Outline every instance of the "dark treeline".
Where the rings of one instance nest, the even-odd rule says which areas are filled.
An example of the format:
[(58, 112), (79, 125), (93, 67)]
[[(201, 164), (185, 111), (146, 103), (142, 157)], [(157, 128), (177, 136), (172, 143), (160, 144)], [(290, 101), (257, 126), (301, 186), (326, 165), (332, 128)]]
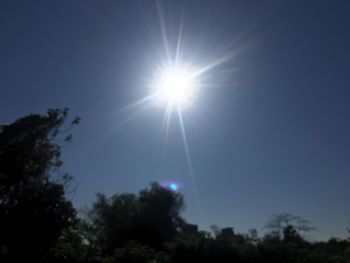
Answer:
[(98, 194), (95, 201), (86, 210), (83, 215), (78, 216), (67, 194), (72, 177), (60, 173), (60, 144), (71, 141), (70, 129), (79, 122), (79, 117), (68, 122), (68, 109), (48, 110), (46, 115), (29, 115), (17, 120), (12, 124), (0, 126), (0, 262), (103, 262), (107, 263), (118, 262), (162, 263), (169, 262), (289, 262), (350, 262), (350, 240), (333, 238), (327, 241), (311, 242), (304, 239), (304, 234), (313, 229), (308, 221), (300, 217), (284, 213), (272, 217), (266, 225), (265, 236), (259, 236), (256, 230), (252, 229), (247, 233), (236, 233), (232, 227), (222, 228), (213, 226), (211, 232), (199, 231), (196, 225), (187, 223), (181, 214), (184, 208), (184, 201), (181, 194), (167, 190), (154, 183), (137, 194), (128, 193), (116, 194), (109, 198), (102, 194)]

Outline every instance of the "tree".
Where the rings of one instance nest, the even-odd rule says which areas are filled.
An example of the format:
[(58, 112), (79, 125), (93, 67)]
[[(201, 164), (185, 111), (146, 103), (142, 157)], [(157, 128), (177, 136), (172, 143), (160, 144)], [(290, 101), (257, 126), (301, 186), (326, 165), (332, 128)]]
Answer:
[(285, 232), (290, 234), (292, 230), (295, 231), (295, 234), (301, 235), (301, 233), (309, 232), (310, 231), (315, 230), (315, 228), (311, 226), (309, 221), (299, 216), (295, 216), (291, 214), (287, 213), (282, 213), (277, 215), (273, 215), (269, 222), (265, 225), (265, 229), (269, 231), (268, 235), (270, 235), (278, 237), (284, 237)]
[[(22, 257), (29, 261), (38, 261), (57, 241), (62, 231), (71, 225), (75, 216), (75, 211), (71, 203), (65, 196), (65, 188), (71, 177), (59, 174), (58, 170), (62, 163), (60, 159), (61, 152), (58, 142), (62, 140), (71, 141), (71, 135), (66, 133), (65, 138), (61, 138), (61, 129), (68, 116), (68, 109), (48, 110), (47, 115), (32, 114), (19, 119), (8, 125), (2, 125), (0, 129), (0, 246), (5, 253), (2, 253), (3, 260), (16, 261)], [(71, 121), (72, 125), (79, 123), (79, 117)]]
[(138, 195), (132, 194), (125, 194), (115, 195), (109, 198), (101, 194), (97, 195), (97, 199), (88, 212), (88, 219), (91, 225), (92, 231), (96, 238), (94, 242), (100, 249), (103, 256), (112, 256), (116, 248), (124, 247), (128, 242), (132, 240), (142, 245), (146, 245), (157, 250), (161, 249), (165, 243), (172, 240), (175, 236), (179, 227), (183, 221), (180, 215), (183, 205), (183, 200), (181, 195), (170, 191), (163, 188), (154, 182), (149, 189), (142, 190)]
[(162, 247), (164, 243), (173, 240), (182, 224), (185, 222), (180, 215), (181, 212), (184, 207), (183, 197), (178, 193), (162, 188), (158, 183), (152, 183), (150, 189), (147, 188), (139, 192), (140, 212), (140, 216), (138, 222), (140, 229), (140, 237), (142, 237), (142, 241), (151, 246), (157, 248)]
[(139, 205), (136, 194), (125, 194), (115, 195), (108, 199), (104, 194), (98, 194), (96, 199), (88, 213), (88, 220), (91, 226), (92, 240), (90, 240), (91, 244), (95, 246), (102, 254), (104, 256), (112, 255), (115, 249), (116, 248), (125, 245), (128, 240), (135, 239), (134, 234), (136, 225), (136, 221), (139, 213)]

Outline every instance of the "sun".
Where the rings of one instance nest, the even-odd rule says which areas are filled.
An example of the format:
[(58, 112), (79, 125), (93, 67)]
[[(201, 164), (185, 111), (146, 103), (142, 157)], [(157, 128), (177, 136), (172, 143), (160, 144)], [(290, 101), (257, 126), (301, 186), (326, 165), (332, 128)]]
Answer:
[(180, 68), (169, 68), (160, 72), (158, 76), (158, 80), (155, 86), (156, 90), (156, 95), (159, 100), (166, 103), (166, 105), (171, 106), (177, 106), (182, 108), (190, 105), (194, 97), (196, 87), (196, 83), (194, 75), (188, 69), (184, 68)]
[(160, 84), (160, 89), (161, 95), (164, 99), (179, 103), (182, 102), (187, 101), (193, 90), (193, 84), (190, 76), (187, 72), (175, 71), (171, 71), (165, 73)]

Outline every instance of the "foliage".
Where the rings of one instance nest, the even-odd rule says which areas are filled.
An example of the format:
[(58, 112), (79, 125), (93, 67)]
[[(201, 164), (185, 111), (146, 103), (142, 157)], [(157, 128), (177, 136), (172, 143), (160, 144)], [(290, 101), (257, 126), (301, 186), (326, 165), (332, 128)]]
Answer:
[(116, 249), (112, 258), (111, 259), (111, 263), (165, 263), (169, 262), (169, 257), (166, 253), (162, 252), (158, 252), (147, 245), (143, 245), (130, 241), (123, 247)]
[(88, 213), (88, 218), (91, 224), (93, 233), (96, 239), (93, 242), (98, 245), (103, 255), (111, 255), (117, 247), (122, 247), (132, 240), (142, 244), (150, 246), (151, 248), (160, 249), (164, 243), (172, 240), (175, 236), (179, 227), (184, 220), (180, 217), (180, 212), (183, 207), (183, 200), (181, 195), (164, 189), (154, 182), (150, 188), (140, 191), (139, 195), (129, 194), (125, 194), (115, 195), (109, 198), (102, 194), (98, 194), (96, 199)]
[[(19, 119), (8, 125), (2, 125), (0, 131), (0, 244), (4, 260), (15, 260), (21, 257), (25, 257), (26, 261), (37, 260), (56, 242), (63, 231), (70, 226), (75, 216), (75, 211), (70, 201), (65, 198), (65, 186), (69, 180), (69, 176), (60, 176), (57, 171), (62, 164), (60, 157), (60, 147), (56, 142), (59, 138), (62, 126), (68, 117), (68, 109), (61, 110), (57, 109), (48, 111), (47, 115), (30, 115)], [(74, 125), (79, 121), (75, 118)]]

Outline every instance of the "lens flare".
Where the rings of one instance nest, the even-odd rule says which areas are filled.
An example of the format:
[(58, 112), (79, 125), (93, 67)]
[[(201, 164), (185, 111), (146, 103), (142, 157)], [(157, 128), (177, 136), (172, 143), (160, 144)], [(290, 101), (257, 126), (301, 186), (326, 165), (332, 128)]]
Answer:
[(174, 181), (169, 181), (171, 182), (165, 182), (161, 183), (161, 186), (165, 189), (169, 190), (170, 191), (176, 192), (180, 190), (182, 187), (183, 186), (179, 183)]
[(175, 183), (171, 183), (169, 187), (170, 187), (171, 190), (176, 191), (178, 189), (178, 185)]

